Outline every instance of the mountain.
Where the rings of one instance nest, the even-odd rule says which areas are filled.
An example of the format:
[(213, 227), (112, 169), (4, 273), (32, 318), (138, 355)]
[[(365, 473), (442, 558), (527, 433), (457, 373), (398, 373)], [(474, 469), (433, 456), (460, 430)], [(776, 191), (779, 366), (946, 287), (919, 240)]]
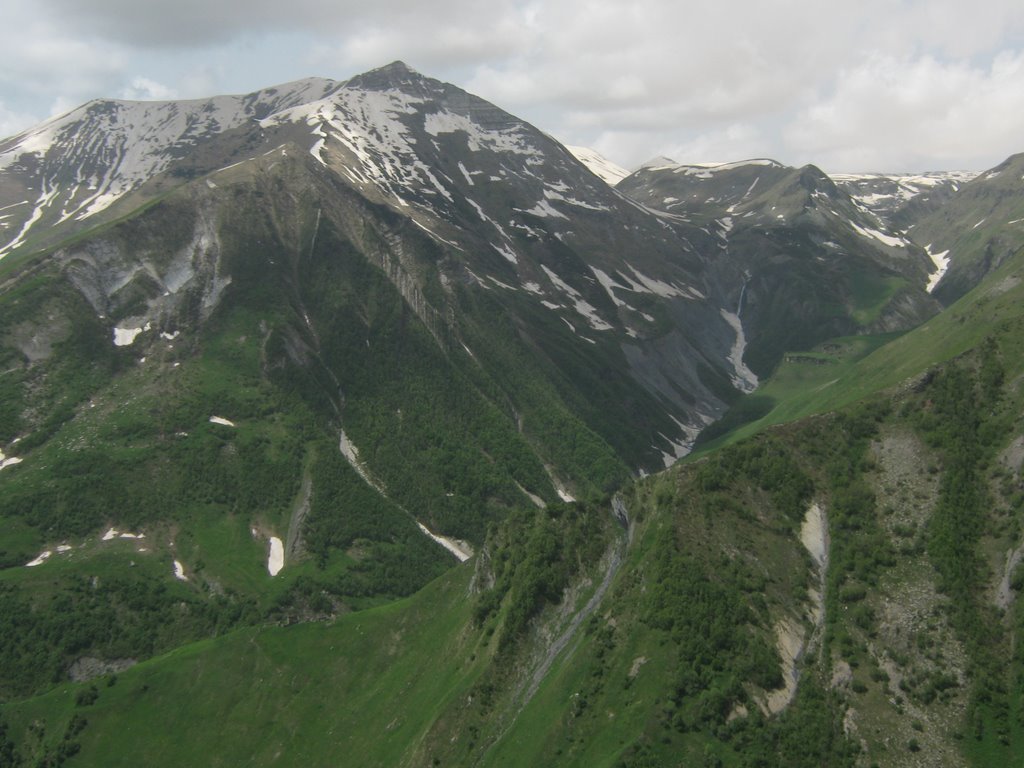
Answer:
[(873, 213), (888, 227), (893, 230), (905, 229), (926, 213), (938, 209), (955, 196), (961, 186), (975, 178), (978, 174), (970, 171), (946, 171), (917, 174), (830, 174), (831, 178), (859, 204)]
[(1024, 207), (1020, 197), (1024, 182), (1024, 155), (1017, 154), (965, 184), (947, 204), (916, 219), (908, 231), (910, 236), (928, 250), (937, 263), (945, 266), (944, 275), (934, 289), (935, 296), (948, 306), (1024, 246)]
[(565, 147), (581, 162), (585, 165), (595, 174), (611, 186), (615, 185), (629, 174), (627, 170), (613, 163), (592, 149), (574, 146)]
[[(236, 627), (332, 617), (410, 595), (484, 544), (488, 530), (517, 509), (606, 494), (633, 476), (674, 463), (735, 397), (737, 327), (722, 315), (704, 273), (703, 232), (616, 193), (551, 138), (492, 105), (397, 63), (344, 82), (306, 81), (241, 97), (151, 105), (98, 102), (4, 143), (3, 190), (27, 202), (0, 263), (0, 451), (0, 564), (6, 581), (3, 615), (21, 617), (6, 627), (0, 661), (0, 697), (32, 696), (56, 679), (117, 668)], [(45, 201), (24, 193), (45, 187)]]
[(748, 345), (744, 359), (756, 376), (768, 375), (787, 350), (806, 349), (829, 337), (910, 328), (935, 312), (938, 306), (924, 292), (933, 265), (923, 250), (898, 233), (890, 232), (874, 214), (864, 209), (816, 167), (791, 168), (766, 158), (714, 166), (688, 166), (661, 159), (651, 162), (618, 184), (617, 189), (650, 207), (679, 215), (717, 240), (718, 258), (709, 265), (710, 279), (733, 283), (731, 306), (725, 311), (742, 320)]
[[(902, 337), (886, 362), (864, 357), (843, 381), (844, 388), (881, 373), (897, 384), (844, 407), (837, 393), (818, 416), (778, 428), (632, 484), (602, 501), (521, 510), (494, 528), (473, 561), (450, 570), (406, 601), (343, 615), (335, 621), (243, 629), (92, 681), (62, 685), (49, 694), (4, 707), (12, 745), (35, 757), (69, 753), (84, 766), (139, 761), (154, 765), (202, 762), (309, 765), (352, 752), (363, 765), (562, 765), (631, 766), (689, 764), (819, 766), (1014, 765), (1024, 749), (1018, 694), (1024, 666), (1016, 649), (1024, 615), (1020, 593), (1020, 450), (1021, 282), (995, 293), (1024, 268), (1019, 255), (964, 298), (957, 309)], [(988, 340), (945, 362), (948, 333), (964, 344), (975, 322)]]
[[(96, 102), (0, 144), (6, 242), (0, 266), (0, 675), (0, 765), (335, 764), (340, 753), (366, 765), (1011, 765), (1021, 756), (1019, 647), (1021, 254), (1015, 251), (972, 274), (966, 294), (946, 309), (928, 292), (938, 270), (914, 227), (901, 229), (813, 166), (791, 169), (768, 159), (699, 167), (659, 159), (610, 186), (595, 155), (570, 149), (498, 107), (398, 62), (343, 81), (310, 79), (244, 96), (161, 103)], [(985, 173), (934, 210), (951, 212)], [(679, 463), (703, 432), (700, 455)]]
[[(22, 187), (38, 185), (47, 191), (24, 221), (12, 220), (8, 251), (50, 243), (80, 230), (95, 217), (105, 220), (160, 196), (175, 185), (213, 173), (203, 183), (216, 186), (217, 175), (289, 148), (316, 161), (325, 173), (429, 236), (445, 256), (397, 281), (409, 291), (426, 292), (428, 279), (439, 281), (438, 301), (409, 299), (426, 322), (455, 315), (452, 286), (472, 285), (491, 292), (508, 312), (511, 304), (529, 306), (529, 324), (542, 309), (585, 345), (593, 342), (629, 363), (613, 366), (647, 390), (637, 407), (656, 413), (646, 447), (628, 458), (632, 466), (649, 466), (652, 444), (659, 443), (654, 456), (678, 457), (703, 425), (720, 413), (731, 394), (728, 376), (738, 376), (730, 354), (737, 332), (710, 304), (718, 300), (703, 280), (703, 233), (618, 195), (588, 172), (566, 149), (524, 122), (459, 89), (422, 76), (399, 62), (342, 83), (307, 81), (242, 97), (224, 97), (201, 103), (140, 105), (98, 102), (7, 142), (2, 184), (11, 199), (26, 196)], [(105, 180), (94, 190), (83, 190), (85, 174)], [(113, 127), (113, 149), (94, 140)], [(145, 138), (128, 153), (123, 148), (133, 135)], [(139, 328), (152, 319), (144, 314), (134, 320)], [(83, 208), (86, 191), (97, 200)]]
[(28, 242), (54, 242), (45, 234), (55, 229), (60, 237), (88, 223), (130, 193), (134, 192), (158, 175), (178, 166), (182, 158), (218, 154), (218, 161), (238, 150), (236, 146), (210, 148), (210, 142), (282, 109), (323, 96), (338, 86), (333, 81), (314, 78), (278, 86), (243, 96), (224, 96), (201, 100), (153, 102), (96, 100), (0, 143), (0, 209), (7, 212), (0, 224), (6, 238), (0, 252), (2, 256)]

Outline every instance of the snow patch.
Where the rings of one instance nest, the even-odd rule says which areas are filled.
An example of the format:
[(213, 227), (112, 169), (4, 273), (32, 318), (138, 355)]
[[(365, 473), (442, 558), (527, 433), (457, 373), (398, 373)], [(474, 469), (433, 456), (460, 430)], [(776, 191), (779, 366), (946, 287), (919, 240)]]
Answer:
[(429, 134), (436, 137), (442, 134), (461, 132), (465, 133), (468, 148), (472, 151), (479, 151), (484, 148), (500, 154), (506, 152), (519, 155), (539, 157), (542, 152), (529, 144), (526, 133), (520, 124), (509, 128), (494, 130), (487, 130), (466, 116), (448, 111), (441, 111), (426, 115), (424, 119), (424, 130)]
[(340, 430), (339, 449), (352, 468), (360, 475), (366, 483), (383, 495), (386, 495), (383, 486), (372, 477), (360, 458), (358, 449), (355, 445), (347, 436), (344, 430)]
[(560, 201), (572, 205), (594, 211), (609, 211), (610, 209), (605, 205), (589, 203), (572, 197), (568, 197), (562, 194), (566, 185), (560, 182), (559, 184), (547, 187), (544, 191), (544, 197), (548, 200)]
[(586, 302), (577, 291), (546, 266), (542, 265), (543, 270), (554, 285), (568, 295), (572, 299), (575, 310), (586, 319), (594, 330), (610, 330), (614, 327), (599, 316), (595, 307)]
[(599, 282), (605, 290), (615, 306), (627, 306), (625, 302), (618, 298), (614, 293), (613, 289), (617, 288), (621, 290), (630, 290), (615, 281), (612, 277), (600, 269), (591, 265), (590, 268)]
[(269, 552), (268, 556), (267, 569), (270, 576), (275, 576), (281, 571), (284, 566), (284, 547), (281, 539), (275, 536), (271, 536), (269, 540)]
[(649, 277), (641, 273), (633, 265), (626, 264), (633, 276), (631, 277), (617, 269), (617, 274), (627, 282), (627, 289), (639, 293), (647, 293), (657, 295), (663, 298), (680, 297), (691, 299), (701, 299), (706, 298), (701, 292), (691, 287), (668, 283), (664, 281)]
[(630, 175), (628, 171), (612, 162), (594, 150), (584, 147), (566, 145), (566, 149), (578, 160), (592, 172), (610, 186), (614, 186), (624, 178)]
[(7, 468), (7, 467), (19, 464), (23, 461), (20, 457), (7, 457), (4, 452), (0, 449), (0, 470)]
[(863, 236), (874, 239), (890, 247), (905, 247), (909, 244), (904, 238), (891, 236), (874, 229), (860, 226), (851, 221), (850, 224), (854, 230)]
[(37, 223), (42, 216), (45, 209), (52, 205), (59, 191), (57, 186), (49, 187), (45, 178), (42, 182), (42, 191), (30, 216), (25, 222), (16, 237), (0, 249), (0, 257), (23, 245), (30, 229)]
[(137, 328), (129, 328), (115, 327), (113, 330), (113, 341), (114, 345), (119, 347), (126, 346), (133, 344), (137, 336), (142, 333), (150, 330), (151, 324), (147, 322), (144, 326)]
[(554, 218), (569, 219), (566, 215), (553, 208), (546, 198), (541, 200), (532, 208), (528, 210), (513, 208), (518, 212), (532, 215), (543, 218), (547, 217)]
[(26, 564), (26, 567), (35, 567), (43, 563), (50, 558), (53, 553), (48, 550), (41, 553), (33, 560)]
[(537, 295), (543, 295), (543, 292), (539, 284), (535, 282), (527, 282), (522, 285), (523, 289), (530, 293)]
[(502, 288), (515, 291), (515, 287), (501, 281), (493, 276), (488, 275), (486, 278), (496, 285)]
[(937, 253), (932, 253), (930, 243), (925, 249), (927, 253), (936, 267), (936, 271), (929, 276), (926, 288), (927, 293), (932, 293), (948, 269), (951, 260), (948, 255), (950, 249)]
[(492, 247), (513, 265), (518, 265), (518, 258), (515, 252), (506, 244), (499, 246), (492, 243)]

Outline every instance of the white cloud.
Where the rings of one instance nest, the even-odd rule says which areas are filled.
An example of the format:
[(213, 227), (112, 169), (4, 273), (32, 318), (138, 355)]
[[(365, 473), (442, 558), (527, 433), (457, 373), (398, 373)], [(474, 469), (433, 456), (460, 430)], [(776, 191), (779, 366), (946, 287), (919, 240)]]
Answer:
[(857, 66), (839, 72), (832, 93), (805, 108), (785, 130), (785, 141), (791, 152), (808, 162), (812, 160), (830, 170), (926, 170), (963, 164), (969, 167), (984, 167), (1024, 148), (1024, 52), (1010, 50), (996, 55), (987, 67), (961, 62), (940, 62), (930, 56), (913, 57), (871, 56)]
[(153, 80), (141, 76), (133, 78), (130, 85), (122, 90), (119, 95), (120, 99), (149, 101), (160, 100), (172, 100), (177, 98), (177, 91), (174, 89)]
[(7, 108), (4, 103), (0, 100), (0, 137), (5, 137), (17, 133), (26, 127), (39, 121), (39, 116), (27, 113), (14, 111)]

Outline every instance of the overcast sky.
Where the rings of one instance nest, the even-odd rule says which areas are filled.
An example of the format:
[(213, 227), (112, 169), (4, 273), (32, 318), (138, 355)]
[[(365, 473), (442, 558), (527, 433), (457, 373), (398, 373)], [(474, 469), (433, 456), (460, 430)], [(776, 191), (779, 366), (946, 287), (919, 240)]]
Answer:
[(566, 143), (591, 146), (629, 169), (658, 154), (684, 162), (711, 162), (767, 156), (789, 164), (815, 163), (827, 171), (906, 171), (989, 168), (1024, 147), (1024, 3), (1019, 0), (720, 0), (711, 3), (679, 0), (233, 0), (4, 0), (4, 39), (0, 51), (0, 136), (6, 136), (95, 97), (162, 99), (241, 93), (311, 75), (342, 79), (400, 58), (426, 75), (452, 82), (505, 108)]

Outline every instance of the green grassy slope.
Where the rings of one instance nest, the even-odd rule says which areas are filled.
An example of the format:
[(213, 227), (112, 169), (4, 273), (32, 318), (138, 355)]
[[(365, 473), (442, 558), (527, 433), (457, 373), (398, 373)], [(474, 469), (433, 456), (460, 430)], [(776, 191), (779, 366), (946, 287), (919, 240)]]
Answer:
[[(1024, 670), (1016, 639), (1024, 625), (1018, 571), (1007, 570), (1010, 601), (1001, 609), (994, 602), (1008, 550), (1022, 545), (1020, 421), (1024, 403), (1017, 333), (1012, 326), (956, 361), (938, 367), (926, 382), (830, 415), (790, 424), (721, 449), (704, 460), (640, 481), (621, 496), (632, 522), (629, 533), (614, 522), (610, 501), (519, 512), (494, 529), (476, 560), (448, 573), (407, 600), (343, 616), (333, 623), (241, 630), (169, 653), (106, 680), (67, 686), (3, 707), (8, 737), (25, 756), (76, 752), (71, 765), (152, 764), (330, 764), (356, 755), (364, 765), (495, 765), (638, 766), (706, 763), (725, 766), (916, 765), (1007, 765), (1019, 760), (1024, 741), (1017, 695)], [(831, 539), (824, 573), (813, 562), (808, 509), (822, 508)], [(800, 683), (787, 706), (781, 687), (798, 670)]]
[(1012, 364), (1021, 359), (1021, 331), (1024, 315), (1024, 254), (1019, 254), (993, 273), (980, 285), (943, 312), (909, 333), (833, 339), (806, 353), (793, 353), (786, 356), (773, 375), (756, 393), (739, 402), (735, 413), (727, 415), (704, 439), (709, 447), (721, 444), (721, 435), (734, 427), (730, 440), (753, 434), (767, 427), (842, 407), (881, 390), (893, 388), (923, 373), (932, 366), (952, 359), (976, 347), (988, 336), (997, 336), (1007, 348), (1007, 358)]

